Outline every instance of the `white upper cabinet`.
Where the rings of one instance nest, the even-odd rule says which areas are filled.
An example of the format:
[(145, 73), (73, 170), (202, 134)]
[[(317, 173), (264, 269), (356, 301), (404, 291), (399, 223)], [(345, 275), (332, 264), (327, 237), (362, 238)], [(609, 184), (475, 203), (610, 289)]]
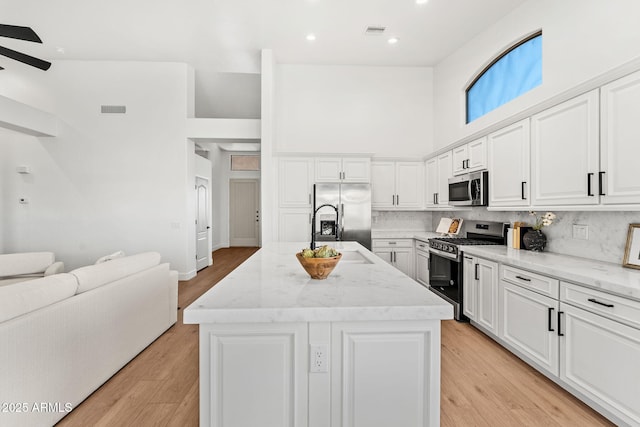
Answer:
[(481, 138), (453, 149), (452, 153), (453, 175), (459, 175), (479, 170), (486, 169), (487, 165), (487, 137)]
[[(599, 169), (599, 117), (598, 90), (594, 90), (558, 105), (533, 116), (531, 120), (532, 198), (532, 205), (582, 205), (599, 203), (598, 173)], [(635, 183), (640, 190), (640, 183), (637, 178)]]
[(602, 182), (601, 195), (601, 201), (605, 204), (640, 204), (640, 169), (637, 162), (640, 157), (640, 71), (601, 87), (601, 129), (600, 172), (597, 180)]
[(373, 161), (371, 167), (372, 209), (420, 209), (423, 205), (424, 173), (423, 164), (418, 162)]
[(281, 158), (279, 161), (279, 203), (281, 208), (311, 208), (312, 204), (312, 191), (314, 163), (312, 158)]
[(371, 176), (371, 163), (369, 158), (349, 158), (319, 157), (315, 159), (315, 182), (370, 182)]
[(528, 206), (530, 202), (530, 126), (528, 118), (488, 135), (488, 158), (489, 180), (489, 206)]
[(453, 176), (452, 153), (450, 150), (437, 156), (427, 160), (425, 164), (426, 169), (425, 204), (430, 207), (447, 207), (449, 199), (448, 194), (448, 179)]

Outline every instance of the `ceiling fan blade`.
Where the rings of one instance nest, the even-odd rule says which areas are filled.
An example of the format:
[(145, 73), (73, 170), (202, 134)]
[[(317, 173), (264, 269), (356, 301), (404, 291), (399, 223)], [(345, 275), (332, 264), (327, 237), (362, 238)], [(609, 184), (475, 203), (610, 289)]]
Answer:
[(29, 27), (0, 24), (0, 36), (11, 38), (38, 43), (42, 43), (42, 41), (36, 33)]
[(45, 71), (49, 69), (51, 65), (51, 63), (7, 48), (0, 46), (0, 54), (7, 57), (18, 61)]

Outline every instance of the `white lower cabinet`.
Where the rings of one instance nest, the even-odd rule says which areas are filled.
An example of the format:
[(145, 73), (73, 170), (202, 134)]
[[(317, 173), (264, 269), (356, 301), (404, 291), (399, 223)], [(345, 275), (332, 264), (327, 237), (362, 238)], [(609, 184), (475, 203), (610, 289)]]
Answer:
[(372, 244), (372, 252), (410, 277), (414, 277), (414, 258), (413, 239), (373, 239)]
[(541, 369), (553, 375), (559, 375), (557, 320), (559, 302), (555, 299), (537, 293), (501, 279), (499, 292), (500, 298), (500, 326), (499, 337), (521, 356)]
[[(398, 426), (409, 427), (438, 427), (440, 419), (440, 320), (409, 321), (311, 322), (202, 324), (200, 330), (200, 426), (231, 427), (259, 426), (264, 427), (323, 427), (330, 426), (353, 427), (359, 426), (376, 427)], [(319, 370), (314, 365), (314, 352), (322, 352), (325, 363)]]
[(464, 255), (463, 264), (463, 313), (470, 319), (489, 332), (497, 335), (498, 331), (498, 263), (481, 258)]
[(420, 240), (416, 240), (414, 250), (415, 248), (415, 275), (414, 279), (420, 283), (425, 286), (429, 286), (429, 260), (428, 243)]
[(609, 294), (596, 290), (506, 265), (500, 266), (499, 304), (499, 326), (498, 340), (532, 366), (544, 373), (618, 425), (640, 425), (640, 333), (640, 302)]
[(332, 324), (331, 415), (331, 426), (351, 427), (360, 426), (372, 427), (403, 426), (439, 426), (439, 411), (431, 411), (427, 409), (440, 406), (440, 359), (439, 355), (440, 341), (440, 322), (395, 322), (353, 322)]

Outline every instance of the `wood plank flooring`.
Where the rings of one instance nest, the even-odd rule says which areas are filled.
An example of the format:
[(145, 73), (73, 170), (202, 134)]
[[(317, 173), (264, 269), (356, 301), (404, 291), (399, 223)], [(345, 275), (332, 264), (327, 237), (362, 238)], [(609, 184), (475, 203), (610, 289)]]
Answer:
[[(498, 427), (527, 426), (613, 426), (608, 421), (470, 325), (453, 321), (444, 321), (442, 327), (442, 362), (441, 427), (477, 426)], [(199, 272), (195, 279), (179, 283), (179, 305), (178, 322), (63, 419), (57, 426), (95, 426), (116, 427), (133, 425), (140, 426), (198, 427), (199, 408), (198, 355), (198, 326), (182, 324), (182, 310), (253, 254), (258, 248), (230, 248), (214, 251), (214, 265)]]

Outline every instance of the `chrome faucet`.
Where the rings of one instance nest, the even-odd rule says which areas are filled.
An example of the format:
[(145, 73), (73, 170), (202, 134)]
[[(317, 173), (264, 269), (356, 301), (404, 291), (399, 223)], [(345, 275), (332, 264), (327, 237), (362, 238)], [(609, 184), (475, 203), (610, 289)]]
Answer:
[(338, 240), (339, 234), (339, 229), (338, 231), (339, 223), (339, 212), (337, 207), (330, 204), (323, 204), (314, 210), (312, 217), (312, 223), (311, 236), (310, 249), (315, 250), (316, 219), (316, 215), (319, 210), (324, 207), (330, 207), (334, 209), (336, 213), (336, 240)]

